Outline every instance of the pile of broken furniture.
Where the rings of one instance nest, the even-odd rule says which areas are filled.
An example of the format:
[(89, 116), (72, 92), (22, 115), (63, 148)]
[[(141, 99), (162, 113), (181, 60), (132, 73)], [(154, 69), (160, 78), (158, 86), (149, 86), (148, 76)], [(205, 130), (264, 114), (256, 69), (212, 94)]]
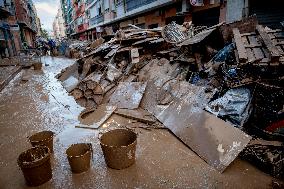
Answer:
[[(77, 103), (86, 108), (79, 117), (82, 123), (79, 127), (97, 129), (113, 114), (124, 116), (147, 124), (149, 129), (162, 128), (167, 128), (210, 165), (222, 172), (238, 155), (251, 162), (264, 171), (276, 177), (283, 177), (284, 173), (284, 118), (284, 90), (283, 85), (284, 71), (284, 31), (278, 29), (274, 30), (258, 24), (255, 16), (229, 25), (222, 23), (212, 27), (195, 26), (191, 23), (186, 23), (179, 25), (174, 22), (162, 28), (148, 29), (142, 29), (131, 25), (128, 30), (119, 30), (111, 40), (107, 41), (101, 38), (93, 42), (84, 43), (83, 47), (76, 46), (77, 62), (60, 73), (57, 77), (69, 93), (74, 96)], [(98, 109), (107, 113), (103, 115), (95, 114)]]

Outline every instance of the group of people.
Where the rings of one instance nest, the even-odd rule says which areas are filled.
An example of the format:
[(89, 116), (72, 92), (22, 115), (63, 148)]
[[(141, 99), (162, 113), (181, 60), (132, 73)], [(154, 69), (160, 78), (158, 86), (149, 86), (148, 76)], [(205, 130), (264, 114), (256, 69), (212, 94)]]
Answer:
[(50, 54), (48, 55), (54, 54), (54, 50), (56, 49), (56, 43), (53, 39), (49, 39), (47, 40), (43, 38), (39, 38), (37, 41), (37, 42), (36, 46), (38, 50), (42, 52), (43, 56), (44, 55)]

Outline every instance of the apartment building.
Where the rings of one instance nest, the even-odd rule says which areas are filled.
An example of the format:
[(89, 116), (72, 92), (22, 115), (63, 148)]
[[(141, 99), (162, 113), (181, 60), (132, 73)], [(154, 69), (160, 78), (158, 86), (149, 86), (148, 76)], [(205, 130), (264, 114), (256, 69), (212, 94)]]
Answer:
[[(175, 21), (180, 24), (186, 21), (191, 21), (196, 25), (205, 25), (210, 26), (222, 22), (230, 23), (241, 19), (250, 15), (256, 14), (261, 24), (266, 24), (273, 27), (280, 26), (279, 21), (284, 19), (284, 11), (276, 7), (283, 6), (283, 3), (276, 0), (271, 0), (271, 4), (264, 0), (180, 0), (73, 0), (70, 5), (73, 7), (73, 21), (71, 21), (71, 26), (74, 29), (69, 34), (71, 37), (79, 39), (88, 39), (93, 40), (103, 35), (108, 35), (121, 28), (127, 28), (129, 24), (132, 24), (142, 28), (153, 28), (163, 26), (173, 21)], [(269, 6), (269, 10), (264, 8)], [(69, 28), (70, 25), (66, 22)]]
[(19, 25), (20, 29), (20, 33), (22, 44), (25, 43), (29, 46), (34, 47), (35, 45), (35, 38), (38, 30), (36, 20), (37, 16), (36, 11), (33, 4), (32, 0), (15, 0), (15, 8), (17, 21)]
[(65, 31), (66, 33), (65, 23), (63, 17), (62, 11), (61, 7), (60, 10), (59, 8), (56, 16), (53, 22), (53, 29), (54, 37), (58, 39), (62, 38), (66, 36), (66, 35)]

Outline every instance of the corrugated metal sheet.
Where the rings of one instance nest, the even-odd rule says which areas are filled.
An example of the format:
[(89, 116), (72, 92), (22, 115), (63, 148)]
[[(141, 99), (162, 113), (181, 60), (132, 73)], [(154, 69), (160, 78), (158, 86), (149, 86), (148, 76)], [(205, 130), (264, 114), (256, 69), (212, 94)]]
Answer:
[(284, 1), (280, 0), (272, 0), (268, 1), (262, 0), (250, 0), (250, 15), (256, 14), (259, 24), (270, 27), (274, 29), (279, 28), (281, 28), (281, 26), (280, 22), (284, 20)]

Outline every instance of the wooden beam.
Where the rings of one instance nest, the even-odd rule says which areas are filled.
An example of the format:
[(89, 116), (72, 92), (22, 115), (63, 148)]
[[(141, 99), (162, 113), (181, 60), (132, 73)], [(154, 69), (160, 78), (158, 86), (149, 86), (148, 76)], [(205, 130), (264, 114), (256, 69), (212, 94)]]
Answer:
[(280, 53), (276, 47), (272, 42), (270, 37), (269, 36), (265, 31), (264, 27), (260, 25), (256, 25), (258, 26), (256, 28), (262, 39), (270, 54), (272, 59), (276, 59), (275, 58), (279, 59), (280, 55)]
[(241, 36), (245, 36), (256, 35), (256, 33), (255, 32), (251, 32), (249, 33), (242, 33)]
[(248, 58), (247, 55), (246, 50), (245, 48), (242, 40), (241, 37), (239, 30), (237, 28), (233, 28), (233, 32), (236, 45), (237, 49), (240, 62), (246, 62)]
[(254, 48), (259, 47), (259, 48), (263, 46), (259, 44), (260, 45), (244, 45), (245, 48)]

